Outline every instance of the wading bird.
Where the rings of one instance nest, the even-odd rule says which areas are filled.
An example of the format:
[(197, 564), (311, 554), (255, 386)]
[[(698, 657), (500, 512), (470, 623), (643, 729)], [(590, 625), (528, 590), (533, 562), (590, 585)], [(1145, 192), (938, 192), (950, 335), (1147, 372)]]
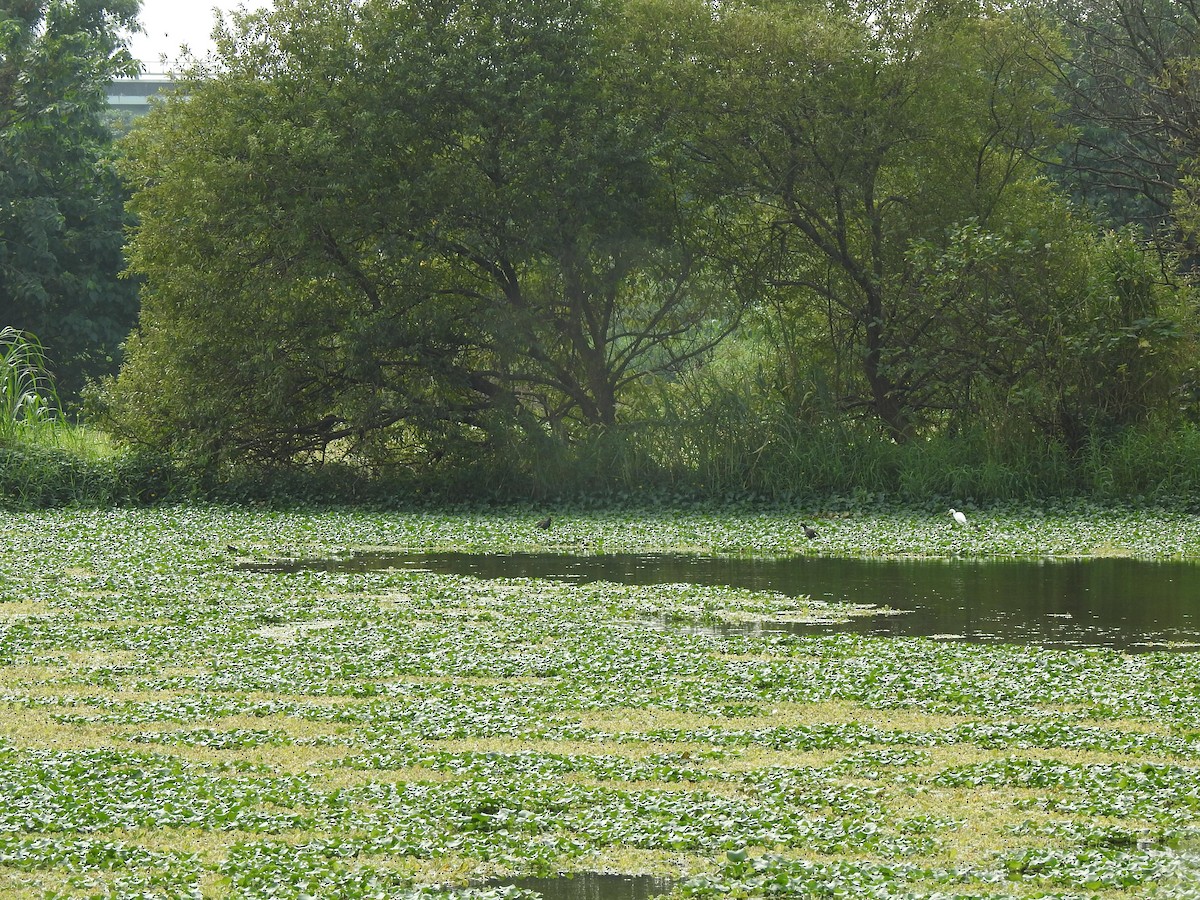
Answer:
[(968, 523), (964, 513), (951, 508), (949, 513), (957, 524), (962, 527), (966, 528)]
[(536, 523), (536, 527), (543, 530), (546, 530), (550, 528), (552, 522), (552, 518), (548, 515)]
[(806, 537), (811, 540), (817, 538), (818, 534), (816, 530), (807, 524), (800, 523)]

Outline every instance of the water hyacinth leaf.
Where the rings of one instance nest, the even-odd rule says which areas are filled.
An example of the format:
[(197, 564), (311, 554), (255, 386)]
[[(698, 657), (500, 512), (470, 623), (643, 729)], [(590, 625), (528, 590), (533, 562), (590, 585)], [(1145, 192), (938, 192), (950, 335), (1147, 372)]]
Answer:
[[(671, 875), (684, 895), (908, 896), (1148, 892), (1153, 884), (1174, 884), (1199, 829), (1200, 658), (1196, 654), (867, 636), (829, 628), (811, 633), (715, 627), (747, 619), (783, 621), (862, 611), (765, 589), (679, 582), (645, 584), (510, 576), (484, 577), (400, 568), (250, 567), (229, 556), (227, 543), (259, 560), (352, 558), (358, 549), (431, 550), (455, 544), (493, 553), (539, 549), (523, 514), (288, 512), (181, 507), (5, 513), (0, 585), (0, 893), (18, 875), (47, 895), (78, 877), (81, 895), (190, 897), (217, 884), (233, 896), (484, 896), (493, 876), (603, 870)], [(622, 531), (628, 511), (559, 513), (555, 521), (634, 551), (696, 545), (754, 550), (757, 517), (694, 512), (643, 518), (634, 536)], [(822, 528), (834, 547), (848, 547), (894, 518)]]

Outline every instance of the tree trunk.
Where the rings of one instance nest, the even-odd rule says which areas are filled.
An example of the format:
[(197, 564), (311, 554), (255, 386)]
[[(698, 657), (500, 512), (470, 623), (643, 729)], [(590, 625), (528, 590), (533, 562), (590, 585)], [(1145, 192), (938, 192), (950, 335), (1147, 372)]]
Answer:
[(886, 335), (883, 319), (883, 303), (877, 291), (868, 291), (868, 318), (866, 338), (866, 353), (864, 359), (864, 370), (871, 393), (872, 411), (887, 428), (891, 437), (898, 443), (904, 443), (911, 435), (911, 424), (901, 402), (897, 385), (882, 371), (881, 362), (882, 353), (886, 343)]

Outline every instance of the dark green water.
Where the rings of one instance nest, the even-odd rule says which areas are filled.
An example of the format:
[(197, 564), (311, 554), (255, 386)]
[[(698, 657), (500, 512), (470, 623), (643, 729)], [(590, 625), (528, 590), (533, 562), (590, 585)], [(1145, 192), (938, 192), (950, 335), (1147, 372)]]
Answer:
[(1117, 559), (1048, 561), (890, 560), (833, 559), (802, 557), (778, 559), (711, 558), (670, 554), (615, 554), (595, 556), (442, 553), (422, 554), (372, 553), (336, 560), (312, 560), (255, 566), (261, 568), (360, 571), (397, 568), (490, 578), (528, 577), (641, 584), (687, 583), (733, 586), (890, 607), (905, 614), (865, 617), (844, 625), (816, 626), (763, 622), (736, 626), (743, 631), (783, 630), (809, 634), (837, 630), (893, 636), (931, 636), (978, 642), (1107, 647), (1136, 652), (1163, 648), (1200, 649), (1200, 565)]
[(674, 884), (673, 879), (657, 876), (583, 872), (571, 875), (543, 877), (528, 877), (507, 881), (490, 882), (485, 886), (501, 888), (510, 886), (539, 894), (546, 900), (646, 900), (670, 892)]

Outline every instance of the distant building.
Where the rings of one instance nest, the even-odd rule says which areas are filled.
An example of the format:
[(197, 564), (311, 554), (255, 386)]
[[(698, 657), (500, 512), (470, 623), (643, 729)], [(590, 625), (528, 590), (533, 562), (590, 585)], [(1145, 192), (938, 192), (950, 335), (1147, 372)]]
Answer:
[(133, 118), (149, 111), (150, 98), (174, 86), (175, 82), (169, 75), (158, 73), (146, 73), (134, 78), (125, 78), (114, 80), (108, 89), (107, 96), (109, 110), (121, 118)]

